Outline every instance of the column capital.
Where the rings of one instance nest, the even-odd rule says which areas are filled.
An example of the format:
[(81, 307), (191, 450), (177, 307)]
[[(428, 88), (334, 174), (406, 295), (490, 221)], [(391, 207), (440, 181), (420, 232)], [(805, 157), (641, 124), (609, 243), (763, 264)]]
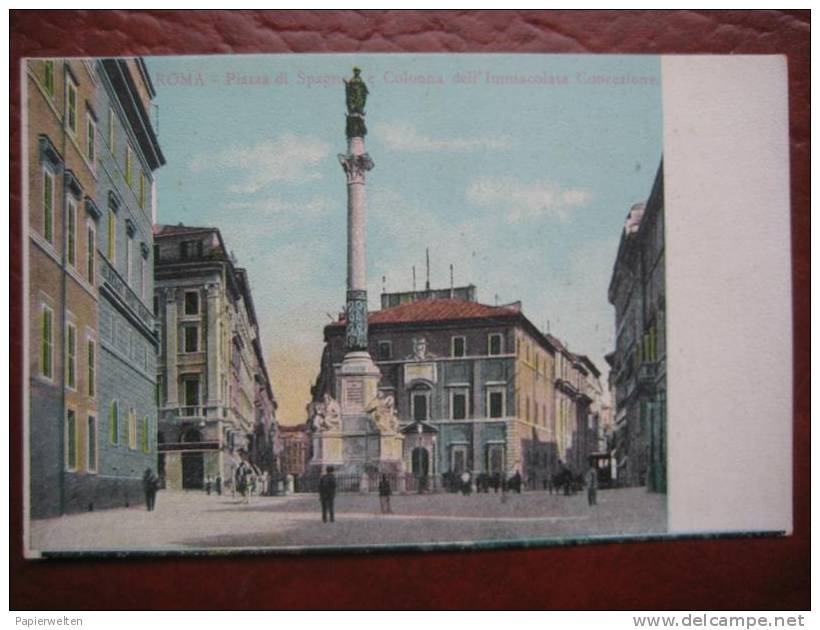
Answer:
[(363, 184), (365, 181), (365, 174), (374, 167), (374, 163), (368, 153), (358, 154), (347, 153), (349, 154), (338, 154), (339, 161), (347, 177), (348, 184)]

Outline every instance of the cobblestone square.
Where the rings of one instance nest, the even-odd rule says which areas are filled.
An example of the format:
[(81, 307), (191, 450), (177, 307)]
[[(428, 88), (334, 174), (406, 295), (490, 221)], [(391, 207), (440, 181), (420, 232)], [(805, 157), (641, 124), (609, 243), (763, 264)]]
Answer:
[(84, 551), (101, 552), (131, 550), (184, 551), (203, 549), (334, 547), (411, 544), (423, 546), (440, 544), (554, 541), (558, 539), (656, 534), (666, 532), (666, 495), (646, 492), (644, 487), (598, 491), (598, 505), (588, 507), (586, 493), (565, 496), (533, 491), (520, 494), (461, 494), (393, 495), (392, 514), (380, 514), (377, 494), (339, 494), (336, 500), (336, 523), (322, 523), (318, 497), (314, 493), (280, 497), (254, 497), (247, 505), (237, 497), (209, 495), (199, 492), (162, 491), (158, 494), (156, 510), (150, 513), (142, 506), (76, 514), (30, 522), (31, 548), (46, 551)]

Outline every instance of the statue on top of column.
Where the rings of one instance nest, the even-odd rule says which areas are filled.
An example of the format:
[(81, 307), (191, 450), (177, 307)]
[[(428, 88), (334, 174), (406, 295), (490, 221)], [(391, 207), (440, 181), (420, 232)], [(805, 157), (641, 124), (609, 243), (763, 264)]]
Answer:
[(346, 134), (348, 138), (357, 137), (364, 137), (367, 132), (364, 120), (365, 110), (364, 110), (368, 94), (368, 90), (366, 85), (360, 76), (361, 70), (357, 67), (353, 67), (354, 76), (349, 80), (344, 80), (345, 84), (347, 115)]

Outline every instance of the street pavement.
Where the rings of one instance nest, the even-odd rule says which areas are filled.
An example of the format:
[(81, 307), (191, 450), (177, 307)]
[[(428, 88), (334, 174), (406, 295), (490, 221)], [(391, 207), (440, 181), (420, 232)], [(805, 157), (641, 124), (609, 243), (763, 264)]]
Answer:
[(95, 511), (30, 522), (31, 549), (46, 551), (90, 551), (105, 552), (129, 550), (189, 551), (201, 548), (326, 547), (411, 544), (415, 546), (435, 544), (525, 542), (605, 536), (660, 534), (666, 530), (666, 495), (647, 493), (644, 487), (598, 491), (598, 506), (587, 506), (586, 492), (567, 497), (538, 491), (515, 494), (459, 494), (395, 495), (391, 499), (393, 514), (381, 515), (377, 494), (337, 494), (335, 523), (322, 523), (318, 497), (314, 494), (273, 497), (254, 497), (246, 504), (237, 497), (208, 495), (202, 492), (160, 491), (153, 513), (139, 507)]

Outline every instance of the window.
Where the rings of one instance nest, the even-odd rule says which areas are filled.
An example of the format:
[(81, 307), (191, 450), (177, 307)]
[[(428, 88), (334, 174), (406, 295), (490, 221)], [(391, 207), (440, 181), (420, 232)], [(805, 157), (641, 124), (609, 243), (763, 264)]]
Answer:
[(126, 146), (125, 161), (125, 168), (124, 175), (125, 181), (130, 187), (133, 182), (133, 175), (132, 171), (133, 167), (133, 158), (132, 151), (130, 146)]
[(88, 385), (88, 396), (92, 397), (95, 396), (96, 390), (96, 345), (95, 341), (89, 339), (87, 342), (87, 365), (88, 373), (87, 377)]
[(107, 243), (106, 254), (110, 262), (114, 263), (116, 260), (116, 216), (113, 210), (109, 210), (108, 217), (108, 226)]
[(386, 360), (390, 360), (392, 356), (392, 345), (390, 341), (380, 341), (378, 344), (378, 359), (383, 361)]
[(42, 310), (41, 339), (41, 375), (51, 380), (53, 374), (53, 311), (47, 306), (43, 305)]
[(86, 463), (87, 470), (90, 472), (97, 472), (97, 424), (95, 416), (88, 416), (87, 421), (87, 440)]
[(141, 449), (143, 453), (150, 453), (149, 419), (146, 415), (142, 420), (141, 441)]
[(115, 400), (110, 403), (109, 420), (109, 431), (110, 441), (112, 445), (119, 445), (119, 402)]
[(147, 275), (146, 271), (147, 267), (145, 258), (141, 256), (140, 259), (140, 295), (141, 299), (145, 300), (146, 295), (147, 283)]
[(462, 445), (452, 446), (451, 455), (451, 472), (459, 474), (465, 471), (467, 464), (467, 447)]
[(156, 406), (161, 407), (164, 400), (163, 391), (163, 387), (164, 383), (162, 375), (157, 377), (155, 396), (156, 400)]
[(66, 350), (67, 354), (66, 365), (66, 379), (67, 387), (71, 389), (76, 389), (76, 330), (75, 326), (69, 323), (66, 329)]
[(467, 416), (467, 390), (456, 390), (451, 393), (451, 415), (452, 419), (465, 419)]
[(96, 168), (96, 124), (89, 114), (87, 117), (87, 143), (86, 150), (88, 159), (93, 169)]
[(67, 257), (68, 263), (72, 266), (76, 266), (76, 235), (77, 205), (73, 200), (69, 199), (67, 203), (67, 209), (68, 213), (67, 222)]
[(54, 95), (54, 60), (44, 60), (44, 72), (43, 83), (45, 90), (50, 96)]
[(126, 266), (127, 282), (129, 286), (132, 284), (132, 249), (133, 241), (132, 237), (128, 236), (126, 240)]
[(76, 86), (71, 78), (67, 76), (66, 81), (66, 125), (69, 131), (74, 135), (76, 135), (77, 129), (77, 90)]
[(457, 336), (451, 338), (451, 356), (456, 357), (461, 357), (465, 356), (466, 352), (466, 341), (465, 337), (461, 336)]
[(49, 170), (44, 168), (43, 173), (43, 236), (48, 242), (53, 244), (54, 201), (54, 174)]
[(66, 415), (65, 436), (65, 454), (66, 468), (71, 471), (76, 470), (77, 466), (77, 439), (76, 412), (72, 409), (67, 409)]
[(412, 391), (411, 397), (411, 414), (415, 422), (421, 422), (429, 419), (429, 408), (430, 392), (426, 389)]
[(128, 415), (128, 443), (129, 449), (135, 450), (137, 447), (137, 422), (135, 409), (131, 408)]
[(86, 269), (86, 276), (88, 280), (93, 286), (95, 282), (95, 267), (96, 233), (94, 227), (89, 225), (87, 229), (87, 246)]
[(183, 241), (180, 245), (180, 257), (183, 259), (191, 259), (202, 255), (202, 242), (195, 240), (189, 240), (187, 241)]
[(199, 383), (198, 377), (189, 377), (184, 379), (184, 388), (183, 392), (184, 396), (184, 408), (182, 415), (185, 416), (191, 416), (196, 415), (197, 409), (200, 400)]
[(494, 418), (499, 418), (504, 417), (505, 397), (504, 390), (499, 388), (488, 389), (487, 398), (487, 402), (489, 417)]
[(491, 474), (497, 474), (495, 473), (503, 474), (504, 470), (504, 444), (491, 444), (487, 446), (487, 471)]
[(488, 337), (488, 355), (499, 355), (503, 353), (503, 337), (501, 333), (491, 333)]
[(199, 332), (198, 326), (185, 326), (183, 340), (184, 341), (183, 352), (190, 353), (198, 352), (198, 342)]
[(113, 109), (109, 109), (108, 116), (108, 142), (109, 148), (112, 154), (115, 152), (115, 128), (116, 118)]
[(140, 171), (139, 190), (139, 205), (141, 208), (145, 208), (146, 196), (146, 178), (144, 172)]
[(185, 292), (184, 299), (184, 311), (185, 315), (197, 315), (199, 312), (199, 293), (195, 291), (189, 291)]

